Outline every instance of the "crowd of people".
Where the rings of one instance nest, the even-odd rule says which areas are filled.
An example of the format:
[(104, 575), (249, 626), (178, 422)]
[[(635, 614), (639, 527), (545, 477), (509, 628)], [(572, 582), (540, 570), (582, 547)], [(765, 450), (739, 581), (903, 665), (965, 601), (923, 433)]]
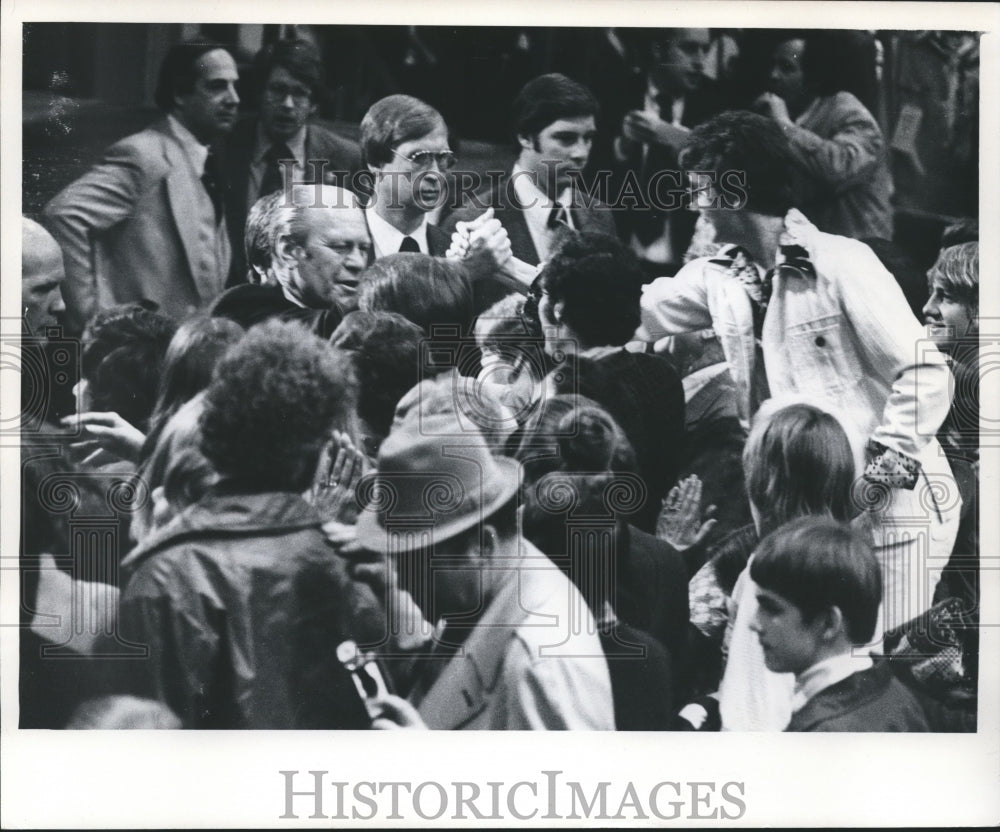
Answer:
[[(894, 242), (888, 150), (877, 121), (854, 94), (838, 87), (835, 45), (824, 32), (791, 37), (775, 47), (768, 88), (737, 108), (704, 75), (710, 31), (676, 28), (650, 39), (643, 98), (610, 123), (591, 89), (561, 73), (531, 79), (510, 104), (513, 157), (483, 178), (462, 170), (440, 112), (402, 93), (371, 103), (355, 143), (312, 121), (322, 84), (322, 58), (310, 42), (284, 39), (262, 49), (239, 90), (257, 101), (253, 117), (238, 119), (238, 67), (226, 47), (198, 40), (170, 48), (155, 95), (164, 117), (121, 142), (22, 226), (23, 356), (22, 463), (20, 726), (56, 728), (327, 728), (807, 731), (975, 731), (978, 718), (978, 227), (974, 217), (946, 229), (937, 261), (917, 286)], [(74, 384), (76, 411), (56, 419), (50, 401), (58, 364)]]

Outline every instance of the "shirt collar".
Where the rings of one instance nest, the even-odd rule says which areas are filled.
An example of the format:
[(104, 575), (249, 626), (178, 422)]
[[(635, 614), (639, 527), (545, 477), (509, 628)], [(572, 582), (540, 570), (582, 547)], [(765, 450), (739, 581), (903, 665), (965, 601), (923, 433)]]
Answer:
[(422, 218), (421, 223), (412, 233), (405, 235), (378, 214), (372, 204), (365, 208), (366, 217), (377, 257), (381, 257), (398, 252), (405, 236), (413, 238), (417, 243), (422, 253), (428, 254), (427, 229), (428, 222), (426, 215)]
[(200, 142), (173, 114), (167, 114), (167, 120), (170, 131), (181, 146), (185, 154), (189, 159), (194, 169), (199, 176), (203, 174), (208, 153), (208, 147)]
[(669, 123), (680, 124), (684, 113), (685, 100), (683, 96), (671, 97), (672, 104), (670, 113), (663, 113), (660, 103), (661, 92), (650, 77), (648, 81), (644, 105), (646, 110), (657, 113), (661, 119)]
[(859, 657), (846, 652), (820, 661), (801, 673), (796, 678), (792, 702), (793, 712), (800, 710), (811, 699), (823, 690), (832, 686), (852, 675), (856, 672), (870, 668), (874, 663), (869, 655)]
[[(296, 161), (298, 167), (304, 168), (306, 159), (305, 145), (307, 129), (305, 123), (294, 135), (285, 142)], [(274, 142), (265, 135), (262, 124), (258, 122), (257, 129), (257, 135), (253, 159), (253, 164), (263, 164), (265, 155)]]
[[(815, 277), (816, 270), (811, 260), (811, 254), (818, 230), (797, 208), (790, 208), (785, 217), (775, 261), (775, 273), (787, 273), (791, 270), (804, 277)], [(761, 275), (764, 269), (752, 259), (748, 251), (739, 244), (724, 244), (714, 256), (710, 258), (710, 262), (728, 267), (736, 277), (742, 274), (750, 276), (754, 273)]]

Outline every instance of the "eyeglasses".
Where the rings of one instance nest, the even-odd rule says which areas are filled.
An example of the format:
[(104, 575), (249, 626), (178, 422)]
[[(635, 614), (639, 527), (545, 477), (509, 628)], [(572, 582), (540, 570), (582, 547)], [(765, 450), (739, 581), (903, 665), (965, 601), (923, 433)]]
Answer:
[(291, 96), (295, 104), (300, 105), (307, 104), (311, 99), (311, 91), (302, 86), (290, 86), (279, 83), (269, 84), (264, 88), (264, 92), (267, 97), (275, 101), (282, 101)]
[(441, 171), (450, 170), (456, 163), (456, 156), (451, 150), (437, 151), (431, 151), (419, 150), (407, 157), (395, 150), (391, 150), (393, 154), (411, 163), (416, 170), (421, 171), (430, 170), (435, 161)]

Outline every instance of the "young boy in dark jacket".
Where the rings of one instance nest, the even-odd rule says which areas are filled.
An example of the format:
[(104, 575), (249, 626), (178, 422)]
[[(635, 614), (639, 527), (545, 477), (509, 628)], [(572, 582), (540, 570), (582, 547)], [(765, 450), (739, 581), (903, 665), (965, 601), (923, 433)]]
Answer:
[(768, 670), (796, 673), (793, 715), (786, 731), (912, 732), (929, 730), (924, 713), (914, 696), (896, 679), (886, 665), (860, 668), (855, 649), (872, 641), (882, 592), (881, 569), (868, 543), (849, 526), (830, 519), (811, 517), (790, 522), (767, 537), (760, 545), (751, 566), (751, 576), (757, 585), (758, 614), (752, 626), (760, 640)]

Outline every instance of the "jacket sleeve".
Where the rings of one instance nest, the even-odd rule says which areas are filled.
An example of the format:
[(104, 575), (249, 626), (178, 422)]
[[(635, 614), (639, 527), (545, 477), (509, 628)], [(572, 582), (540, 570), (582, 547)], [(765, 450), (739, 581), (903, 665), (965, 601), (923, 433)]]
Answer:
[(102, 161), (58, 194), (44, 209), (47, 226), (63, 250), (66, 275), (63, 290), (68, 319), (72, 329), (79, 331), (95, 311), (97, 303), (97, 277), (95, 269), (95, 238), (132, 215), (143, 188), (144, 175), (138, 147), (132, 142), (121, 142), (108, 150)]
[(891, 390), (879, 423), (870, 438), (908, 457), (915, 457), (935, 436), (949, 411), (952, 393), (952, 376), (944, 357), (932, 343), (910, 310), (898, 284), (867, 246), (851, 240), (858, 253), (848, 260), (859, 267), (839, 282), (840, 301), (844, 313), (858, 336), (857, 341), (870, 366), (882, 373)]
[(644, 287), (641, 302), (641, 325), (635, 336), (636, 340), (651, 342), (666, 336), (705, 329), (713, 326), (708, 301), (708, 293), (705, 278), (706, 260), (700, 259), (688, 263), (673, 277), (661, 277)]
[(809, 174), (827, 187), (837, 192), (848, 189), (868, 176), (884, 151), (884, 138), (878, 125), (872, 116), (856, 98), (848, 93), (837, 93), (833, 102), (834, 134), (829, 138), (825, 138), (799, 125), (788, 126), (785, 131), (797, 158)]

